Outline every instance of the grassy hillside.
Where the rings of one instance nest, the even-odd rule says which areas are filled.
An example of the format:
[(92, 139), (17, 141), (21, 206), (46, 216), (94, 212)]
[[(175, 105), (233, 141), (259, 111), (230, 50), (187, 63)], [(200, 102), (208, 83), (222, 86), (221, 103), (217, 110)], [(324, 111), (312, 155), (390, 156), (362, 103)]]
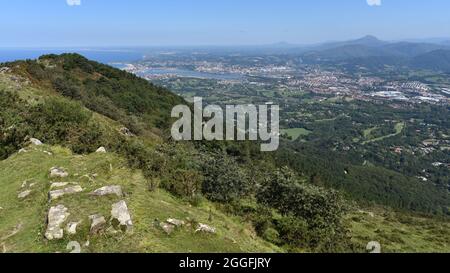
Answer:
[[(270, 155), (260, 154), (258, 145), (247, 142), (239, 143), (220, 142), (173, 143), (167, 135), (171, 107), (184, 101), (170, 92), (128, 73), (93, 62), (74, 54), (44, 56), (37, 60), (9, 63), (0, 75), (0, 238), (0, 252), (65, 252), (69, 241), (79, 241), (84, 252), (365, 252), (366, 241), (374, 237), (374, 226), (383, 231), (382, 235), (398, 233), (392, 227), (401, 223), (405, 228), (401, 245), (397, 236), (381, 236), (389, 250), (416, 251), (448, 251), (447, 233), (421, 233), (418, 222), (403, 223), (399, 220), (402, 215), (389, 218), (374, 217), (363, 220), (355, 207), (340, 192), (313, 184), (301, 169), (292, 170)], [(67, 234), (60, 240), (47, 241), (44, 235), (47, 228), (47, 214), (50, 208), (63, 204), (71, 215), (63, 224), (81, 221), (77, 234), (72, 236)], [(114, 232), (110, 218), (112, 204), (122, 200), (126, 202), (134, 224), (133, 233)], [(52, 182), (68, 182), (80, 185), (84, 191), (50, 202), (48, 196)], [(89, 193), (104, 186), (121, 185), (125, 196), (93, 197)], [(102, 214), (109, 223), (99, 235), (91, 234), (89, 215)], [(170, 217), (187, 222), (168, 236), (159, 225)], [(70, 176), (60, 179), (50, 179), (49, 172), (52, 167), (64, 168)], [(434, 231), (446, 227), (447, 223), (443, 221), (423, 219)], [(200, 222), (216, 229), (216, 234), (195, 233)], [(43, 140), (44, 146), (30, 146), (31, 137)], [(105, 146), (108, 153), (94, 153), (101, 146)], [(408, 238), (418, 238), (416, 246)], [(18, 197), (30, 190), (25, 198)]]
[(362, 248), (369, 242), (374, 241), (379, 242), (383, 253), (450, 253), (450, 221), (441, 219), (434, 219), (422, 216), (396, 212), (389, 210), (377, 208), (368, 210), (358, 210), (351, 213), (347, 216), (347, 220), (351, 226), (353, 236), (352, 240)]
[[(73, 155), (70, 150), (56, 146), (44, 146), (27, 146), (27, 152), (12, 155), (9, 159), (0, 162), (0, 205), (2, 209), (0, 213), (0, 243), (7, 252), (67, 252), (66, 247), (69, 241), (77, 241), (82, 245), (89, 241), (89, 247), (82, 246), (83, 252), (278, 252), (280, 249), (258, 238), (250, 225), (238, 217), (228, 216), (216, 209), (214, 204), (204, 201), (198, 208), (174, 197), (163, 190), (148, 191), (146, 181), (141, 172), (130, 170), (125, 160), (112, 153), (100, 154)], [(121, 185), (125, 194), (125, 198), (134, 223), (134, 230), (132, 234), (110, 234), (106, 232), (95, 237), (89, 234), (90, 221), (88, 217), (94, 214), (101, 214), (109, 218), (112, 204), (120, 200), (120, 197), (93, 197), (88, 194), (94, 190), (106, 185)], [(46, 241), (43, 236), (46, 228), (45, 218), (50, 207), (61, 203), (69, 209), (70, 216), (67, 222), (82, 221), (77, 234), (73, 236), (66, 235), (62, 241)], [(176, 218), (194, 224), (200, 222), (217, 228), (217, 235), (194, 233), (194, 226), (182, 228), (167, 236), (162, 229), (154, 225), (155, 220), (164, 221), (169, 218)], [(77, 182), (85, 190), (81, 193), (65, 197), (49, 203), (47, 194), (50, 189), (51, 182)], [(49, 169), (54, 166), (63, 167), (68, 171), (69, 177), (62, 179), (49, 179)], [(32, 193), (23, 200), (18, 198), (19, 193), (30, 187), (21, 188), (24, 182), (35, 185), (31, 186)]]

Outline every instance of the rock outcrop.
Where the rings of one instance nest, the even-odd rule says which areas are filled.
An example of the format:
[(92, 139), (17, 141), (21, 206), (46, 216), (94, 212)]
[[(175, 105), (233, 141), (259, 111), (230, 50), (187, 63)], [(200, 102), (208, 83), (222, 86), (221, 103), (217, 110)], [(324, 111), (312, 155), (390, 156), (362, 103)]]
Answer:
[(96, 152), (97, 153), (106, 153), (107, 152), (105, 147), (101, 147), (97, 149)]
[(199, 223), (199, 224), (195, 232), (197, 233), (198, 232), (209, 233), (214, 234), (216, 233), (216, 229), (207, 225)]
[(69, 174), (63, 169), (59, 167), (52, 167), (50, 170), (50, 177), (53, 178), (65, 178), (69, 176)]
[(30, 138), (30, 141), (32, 145), (39, 146), (43, 145), (43, 143), (39, 140), (35, 138)]
[(114, 227), (118, 227), (121, 229), (120, 230), (128, 232), (132, 231), (133, 224), (132, 222), (130, 213), (129, 213), (127, 205), (125, 201), (120, 201), (120, 202), (113, 204), (112, 207), (111, 213), (113, 225)]
[(83, 191), (82, 187), (78, 185), (77, 186), (73, 186), (62, 189), (50, 191), (49, 193), (49, 197), (50, 201), (52, 201), (62, 197), (62, 196), (79, 193)]
[(70, 214), (69, 212), (68, 214), (68, 209), (62, 205), (57, 205), (59, 206), (51, 207), (50, 209), (47, 216), (48, 220), (48, 224), (46, 234), (45, 232), (45, 236), (48, 240), (61, 239), (62, 239), (64, 235), (64, 232), (61, 226), (67, 219)]
[(50, 187), (51, 191), (52, 189), (61, 188), (69, 185), (69, 182), (53, 182)]
[(20, 199), (24, 199), (29, 196), (32, 192), (31, 190), (28, 190), (24, 191), (20, 193), (19, 192), (18, 198)]
[(160, 225), (161, 229), (168, 235), (169, 235), (174, 232), (175, 226), (165, 222), (161, 222)]
[(97, 234), (98, 234), (103, 230), (105, 229), (107, 223), (104, 217), (101, 215), (95, 214), (97, 215), (91, 215), (89, 218), (91, 221), (90, 233), (94, 235)]
[(176, 227), (181, 227), (185, 225), (185, 222), (184, 221), (170, 218), (166, 220), (166, 222)]
[(75, 235), (77, 233), (77, 229), (78, 225), (82, 222), (72, 222), (68, 224), (67, 225), (66, 230), (68, 234), (73, 235)]
[(106, 186), (101, 188), (100, 188), (91, 193), (91, 195), (97, 196), (116, 195), (119, 197), (122, 197), (123, 195), (123, 194), (121, 186)]

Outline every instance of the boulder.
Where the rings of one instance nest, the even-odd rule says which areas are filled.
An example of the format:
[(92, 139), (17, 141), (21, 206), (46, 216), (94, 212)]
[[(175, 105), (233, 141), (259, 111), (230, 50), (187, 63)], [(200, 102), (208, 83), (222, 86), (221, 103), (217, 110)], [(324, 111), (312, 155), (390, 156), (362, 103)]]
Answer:
[(32, 192), (31, 190), (28, 190), (21, 192), (18, 196), (19, 199), (23, 199), (29, 196)]
[(50, 170), (50, 177), (53, 178), (65, 178), (69, 176), (69, 175), (66, 171), (59, 167), (52, 167)]
[(61, 226), (67, 219), (70, 214), (69, 212), (68, 214), (68, 209), (62, 205), (57, 205), (59, 206), (51, 207), (48, 213), (48, 223), (47, 230), (45, 234), (45, 236), (48, 240), (61, 239), (63, 238), (64, 232)]
[(50, 188), (51, 190), (57, 188), (65, 187), (66, 186), (70, 184), (67, 182), (55, 182), (51, 184)]
[(105, 147), (101, 147), (97, 149), (96, 152), (97, 153), (106, 153), (107, 152)]
[(30, 141), (32, 145), (39, 146), (43, 145), (43, 143), (39, 140), (35, 138), (30, 138)]
[(133, 226), (130, 214), (128, 210), (127, 205), (125, 201), (120, 201), (120, 202), (113, 204), (112, 207), (111, 213), (113, 224), (116, 228), (118, 226), (123, 231), (131, 231), (131, 230)]
[(57, 199), (65, 195), (67, 195), (79, 193), (83, 191), (82, 187), (78, 185), (76, 186), (68, 187), (63, 189), (51, 191), (49, 193), (49, 199), (52, 201)]
[(168, 223), (162, 222), (161, 221), (160, 226), (164, 232), (168, 235), (170, 235), (174, 230), (175, 228), (176, 227)]
[(10, 71), (10, 68), (8, 67), (1, 67), (0, 70), (0, 74), (6, 73)]
[(181, 227), (185, 225), (185, 222), (184, 221), (170, 218), (166, 220), (167, 223), (172, 225), (176, 227)]
[(98, 189), (91, 193), (91, 195), (97, 196), (116, 195), (119, 197), (122, 197), (123, 195), (122, 189), (121, 186), (116, 186), (116, 185), (114, 186), (106, 186)]
[(90, 233), (93, 234), (98, 234), (103, 230), (104, 230), (106, 226), (106, 222), (105, 218), (101, 215), (97, 215), (91, 215), (89, 218), (91, 221)]
[(70, 241), (72, 242), (69, 242), (66, 248), (66, 250), (71, 250), (70, 254), (77, 254), (81, 253), (81, 246), (78, 242), (74, 241)]
[(71, 235), (75, 235), (77, 233), (77, 229), (78, 225), (82, 222), (72, 222), (68, 224), (66, 228), (67, 233)]
[(196, 232), (210, 233), (214, 234), (216, 233), (216, 229), (207, 225), (199, 223), (199, 224), (195, 232), (198, 233)]

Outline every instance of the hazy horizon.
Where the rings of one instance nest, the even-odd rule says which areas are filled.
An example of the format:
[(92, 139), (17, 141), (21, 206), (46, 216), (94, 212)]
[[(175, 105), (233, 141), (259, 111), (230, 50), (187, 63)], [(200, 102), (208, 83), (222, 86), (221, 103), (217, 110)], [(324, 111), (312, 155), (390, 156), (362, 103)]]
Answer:
[(386, 41), (447, 38), (450, 24), (450, 18), (446, 15), (450, 9), (450, 2), (442, 0), (421, 1), (417, 0), (407, 1), (377, 0), (350, 0), (342, 2), (321, 0), (309, 1), (296, 1), (292, 0), (272, 1), (267, 0), (227, 1), (183, 0), (157, 1), (55, 0), (32, 1), (26, 0), (8, 1), (0, 0), (0, 28), (2, 35), (0, 42), (0, 48), (37, 48), (122, 47), (239, 46), (271, 45), (282, 42), (297, 45), (308, 45), (326, 42), (356, 39), (370, 34)]

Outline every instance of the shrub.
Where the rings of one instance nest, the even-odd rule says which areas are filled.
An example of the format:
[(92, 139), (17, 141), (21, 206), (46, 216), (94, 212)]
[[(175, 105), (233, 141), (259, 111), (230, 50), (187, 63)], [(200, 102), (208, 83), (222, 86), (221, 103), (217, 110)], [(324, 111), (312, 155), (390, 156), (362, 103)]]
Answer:
[(238, 165), (235, 160), (227, 156), (217, 156), (207, 160), (205, 160), (202, 167), (204, 176), (204, 179), (202, 187), (202, 191), (207, 198), (213, 201), (223, 202), (228, 203), (247, 196), (251, 188), (250, 180), (242, 169)]

